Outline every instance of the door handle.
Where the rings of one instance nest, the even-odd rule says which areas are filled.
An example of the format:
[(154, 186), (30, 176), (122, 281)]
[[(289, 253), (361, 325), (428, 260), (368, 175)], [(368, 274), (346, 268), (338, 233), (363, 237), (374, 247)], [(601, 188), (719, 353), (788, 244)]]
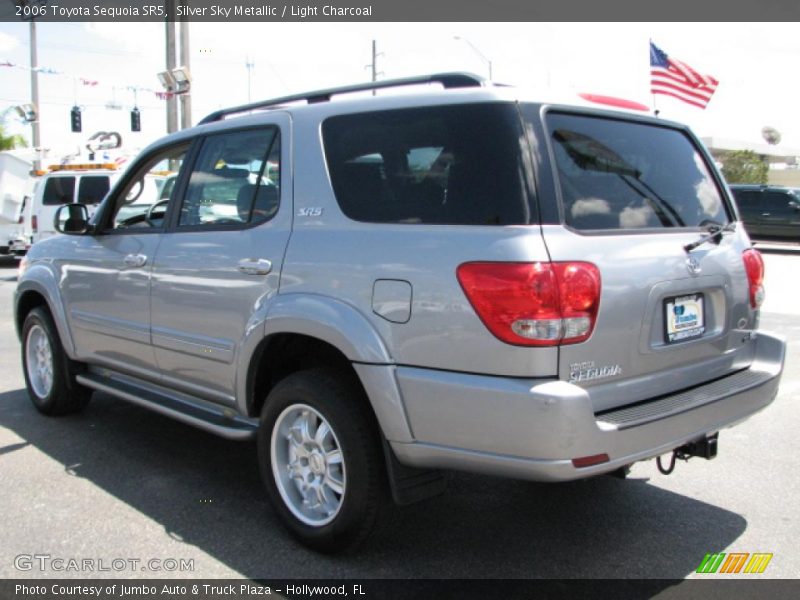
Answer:
[(128, 254), (123, 259), (124, 264), (129, 267), (140, 267), (145, 265), (147, 261), (147, 256), (140, 254)]
[(241, 273), (251, 275), (265, 275), (271, 272), (272, 268), (272, 264), (270, 260), (266, 259), (243, 259), (238, 264), (238, 269)]
[(762, 213), (761, 215), (762, 217), (766, 217), (771, 216), (771, 213), (767, 212), (766, 213)]

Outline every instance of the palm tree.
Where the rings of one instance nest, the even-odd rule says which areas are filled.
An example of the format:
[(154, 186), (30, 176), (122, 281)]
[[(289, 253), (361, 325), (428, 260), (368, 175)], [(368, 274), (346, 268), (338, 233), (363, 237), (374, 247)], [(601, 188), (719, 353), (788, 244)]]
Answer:
[(24, 137), (19, 134), (6, 134), (5, 125), (5, 119), (10, 109), (8, 109), (0, 114), (0, 151), (10, 150), (19, 147), (26, 147), (27, 143)]

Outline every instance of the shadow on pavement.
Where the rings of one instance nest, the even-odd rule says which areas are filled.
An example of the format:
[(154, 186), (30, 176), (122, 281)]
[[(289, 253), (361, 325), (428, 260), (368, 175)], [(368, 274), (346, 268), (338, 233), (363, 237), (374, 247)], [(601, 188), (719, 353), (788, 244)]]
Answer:
[(13, 257), (5, 256), (0, 256), (0, 281), (17, 281), (17, 271), (19, 263), (18, 260)]
[(603, 477), (566, 484), (541, 484), (454, 473), (444, 496), (397, 510), (392, 521), (356, 555), (343, 557), (318, 556), (290, 540), (271, 512), (261, 488), (254, 444), (229, 442), (99, 393), (83, 414), (61, 418), (45, 418), (34, 411), (23, 389), (0, 394), (0, 424), (64, 466), (66, 476), (81, 476), (163, 526), (166, 534), (191, 544), (248, 578), (476, 578), (683, 578), (697, 568), (705, 553), (729, 546), (747, 527), (742, 516), (650, 485), (644, 479)]

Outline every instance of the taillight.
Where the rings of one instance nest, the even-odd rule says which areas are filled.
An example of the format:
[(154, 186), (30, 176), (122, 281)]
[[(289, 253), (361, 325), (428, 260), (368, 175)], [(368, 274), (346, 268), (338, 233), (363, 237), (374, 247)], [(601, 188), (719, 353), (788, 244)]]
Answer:
[(745, 251), (742, 256), (749, 284), (749, 294), (750, 304), (752, 308), (759, 308), (763, 302), (765, 295), (763, 283), (765, 268), (762, 256), (757, 250), (751, 248)]
[(38, 233), (38, 220), (37, 215), (33, 215), (31, 218), (31, 224), (32, 232), (36, 233), (37, 231)]
[(24, 224), (24, 215), (21, 214), (18, 219), (18, 224), (20, 225)]
[(577, 343), (588, 339), (594, 327), (600, 298), (600, 273), (594, 264), (582, 262), (548, 262), (526, 263), (473, 262), (460, 265), (457, 270), (457, 277), (468, 299), (485, 326), (499, 339), (509, 344), (535, 346), (548, 346)]

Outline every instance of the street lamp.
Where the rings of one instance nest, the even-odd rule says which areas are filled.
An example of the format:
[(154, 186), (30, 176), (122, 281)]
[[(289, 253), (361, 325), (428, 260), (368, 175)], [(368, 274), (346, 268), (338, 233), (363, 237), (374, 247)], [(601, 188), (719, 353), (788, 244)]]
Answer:
[(35, 105), (30, 103), (19, 105), (14, 107), (14, 109), (17, 113), (25, 122), (32, 123), (38, 121), (38, 113), (37, 109)]
[(190, 90), (191, 82), (191, 77), (187, 67), (182, 66), (172, 70), (172, 74), (177, 86), (176, 92), (180, 94), (186, 93)]
[(492, 81), (492, 61), (483, 54), (471, 41), (466, 38), (459, 36), (454, 36), (454, 40), (459, 40), (465, 42), (483, 61), (487, 63), (488, 69), (489, 81)]
[(191, 84), (191, 77), (188, 68), (184, 67), (180, 67), (167, 71), (159, 72), (157, 76), (161, 84), (167, 92), (178, 94), (183, 94), (189, 92)]

